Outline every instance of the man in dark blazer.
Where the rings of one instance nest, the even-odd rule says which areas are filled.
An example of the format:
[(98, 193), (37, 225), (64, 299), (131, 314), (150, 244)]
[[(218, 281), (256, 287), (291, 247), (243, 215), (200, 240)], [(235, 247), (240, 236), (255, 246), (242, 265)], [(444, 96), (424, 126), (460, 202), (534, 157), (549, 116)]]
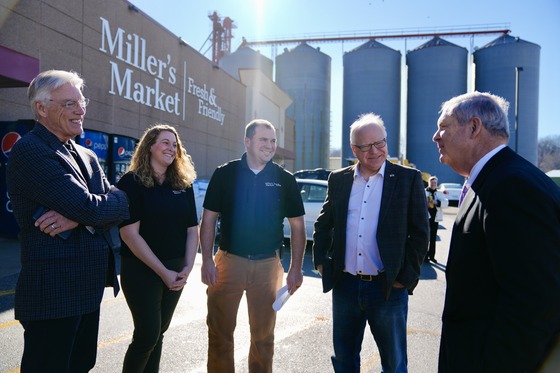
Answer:
[(439, 361), (439, 372), (534, 372), (545, 365), (553, 346), (559, 342), (560, 328), (560, 189), (543, 172), (508, 148), (509, 128), (507, 117), (508, 103), (502, 98), (486, 93), (475, 92), (455, 97), (443, 104), (437, 130), (433, 138), (440, 152), (440, 162), (448, 165), (466, 179), (468, 190), (460, 205), (453, 229), (446, 271), (447, 287), (444, 309)]
[[(87, 372), (95, 366), (100, 304), (106, 284), (114, 284), (118, 288), (112, 251), (105, 237), (108, 229), (128, 217), (128, 201), (125, 193), (109, 185), (94, 153), (74, 143), (72, 139), (83, 132), (82, 125), (88, 101), (82, 94), (84, 82), (76, 73), (52, 70), (40, 74), (31, 82), (28, 92), (30, 103), (37, 121), (34, 129), (15, 144), (8, 160), (7, 169), (7, 186), (14, 214), (20, 229), (21, 267), (15, 294), (15, 316), (24, 328), (24, 350), (20, 372)], [(77, 152), (74, 157), (70, 151)]]
[(327, 196), (314, 227), (313, 260), (322, 277), (324, 293), (332, 290), (334, 355), (332, 359), (335, 372), (360, 372), (360, 353), (365, 327), (367, 322), (379, 348), (383, 373), (407, 372), (406, 326), (409, 295), (418, 283), (420, 268), (427, 250), (429, 235), (427, 204), (421, 175), (419, 171), (388, 162), (387, 134), (382, 120), (377, 114), (363, 114), (350, 128), (351, 149), (359, 162), (355, 165), (332, 172), (329, 178)]

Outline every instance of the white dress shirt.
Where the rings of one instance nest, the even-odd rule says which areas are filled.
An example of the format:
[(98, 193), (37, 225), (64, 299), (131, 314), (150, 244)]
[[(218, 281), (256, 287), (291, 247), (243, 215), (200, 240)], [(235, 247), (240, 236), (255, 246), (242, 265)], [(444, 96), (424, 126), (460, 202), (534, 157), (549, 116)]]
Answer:
[(376, 238), (381, 200), (382, 196), (383, 182), (385, 167), (385, 162), (377, 173), (366, 180), (361, 176), (358, 166), (355, 168), (354, 179), (349, 200), (347, 220), (346, 237), (345, 271), (352, 274), (375, 275), (383, 271), (384, 266), (381, 260)]

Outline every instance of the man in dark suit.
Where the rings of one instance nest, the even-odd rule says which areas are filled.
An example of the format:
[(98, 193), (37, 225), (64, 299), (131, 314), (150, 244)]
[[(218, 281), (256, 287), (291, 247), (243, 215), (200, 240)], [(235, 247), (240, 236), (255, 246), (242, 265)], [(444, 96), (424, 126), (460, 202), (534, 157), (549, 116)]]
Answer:
[(439, 361), (439, 372), (534, 372), (542, 366), (560, 334), (560, 189), (543, 172), (508, 148), (509, 128), (507, 116), (508, 104), (504, 99), (487, 93), (474, 92), (455, 97), (443, 104), (437, 130), (433, 138), (440, 152), (440, 162), (448, 165), (467, 180), (468, 191), (460, 205), (453, 229), (446, 271), (447, 287), (444, 309)]
[[(7, 185), (15, 217), (20, 228), (21, 268), (15, 295), (15, 316), (24, 328), (24, 350), (20, 372), (87, 372), (95, 366), (100, 305), (106, 283), (114, 284), (118, 292), (113, 253), (105, 237), (108, 228), (128, 217), (128, 201), (125, 193), (109, 185), (94, 153), (74, 143), (72, 139), (83, 132), (82, 125), (88, 100), (82, 96), (84, 81), (74, 72), (51, 70), (39, 74), (29, 85), (28, 96), (37, 122), (33, 130), (18, 141), (11, 151), (7, 167)], [(49, 210), (45, 213), (39, 212), (40, 207)]]
[(352, 150), (359, 162), (355, 165), (332, 172), (329, 178), (327, 196), (315, 226), (313, 250), (314, 264), (322, 276), (324, 293), (332, 289), (334, 354), (332, 361), (335, 372), (360, 372), (360, 353), (366, 321), (379, 348), (383, 373), (407, 372), (406, 327), (409, 295), (418, 283), (420, 268), (427, 250), (429, 235), (427, 204), (420, 171), (393, 164), (388, 161), (387, 134), (381, 117), (371, 113), (362, 116), (350, 126), (350, 137)]

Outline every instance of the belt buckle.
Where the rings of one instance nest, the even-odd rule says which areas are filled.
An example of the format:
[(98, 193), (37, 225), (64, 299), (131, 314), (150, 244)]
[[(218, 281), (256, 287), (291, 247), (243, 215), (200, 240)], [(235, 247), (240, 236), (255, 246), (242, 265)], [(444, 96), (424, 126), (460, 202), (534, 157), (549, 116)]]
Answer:
[(380, 274), (378, 272), (378, 275), (369, 275), (357, 274), (357, 277), (361, 279), (363, 281), (371, 282), (378, 279), (378, 278)]
[(245, 259), (246, 258), (253, 261), (256, 260), (260, 260), (269, 259), (274, 257), (277, 256), (277, 252), (273, 252), (275, 253), (267, 253), (255, 254), (251, 254), (245, 255)]

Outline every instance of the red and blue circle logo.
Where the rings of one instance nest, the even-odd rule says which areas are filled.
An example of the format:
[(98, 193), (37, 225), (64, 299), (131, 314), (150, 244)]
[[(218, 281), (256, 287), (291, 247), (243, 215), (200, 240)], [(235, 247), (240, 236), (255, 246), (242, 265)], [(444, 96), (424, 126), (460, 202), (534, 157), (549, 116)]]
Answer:
[(92, 140), (88, 138), (88, 139), (85, 140), (85, 145), (87, 148), (91, 148), (93, 144), (93, 141)]
[(13, 132), (8, 132), (2, 139), (1, 144), (0, 144), (2, 152), (7, 159), (14, 145), (17, 141), (21, 139), (21, 135), (19, 133), (15, 132), (11, 131)]

